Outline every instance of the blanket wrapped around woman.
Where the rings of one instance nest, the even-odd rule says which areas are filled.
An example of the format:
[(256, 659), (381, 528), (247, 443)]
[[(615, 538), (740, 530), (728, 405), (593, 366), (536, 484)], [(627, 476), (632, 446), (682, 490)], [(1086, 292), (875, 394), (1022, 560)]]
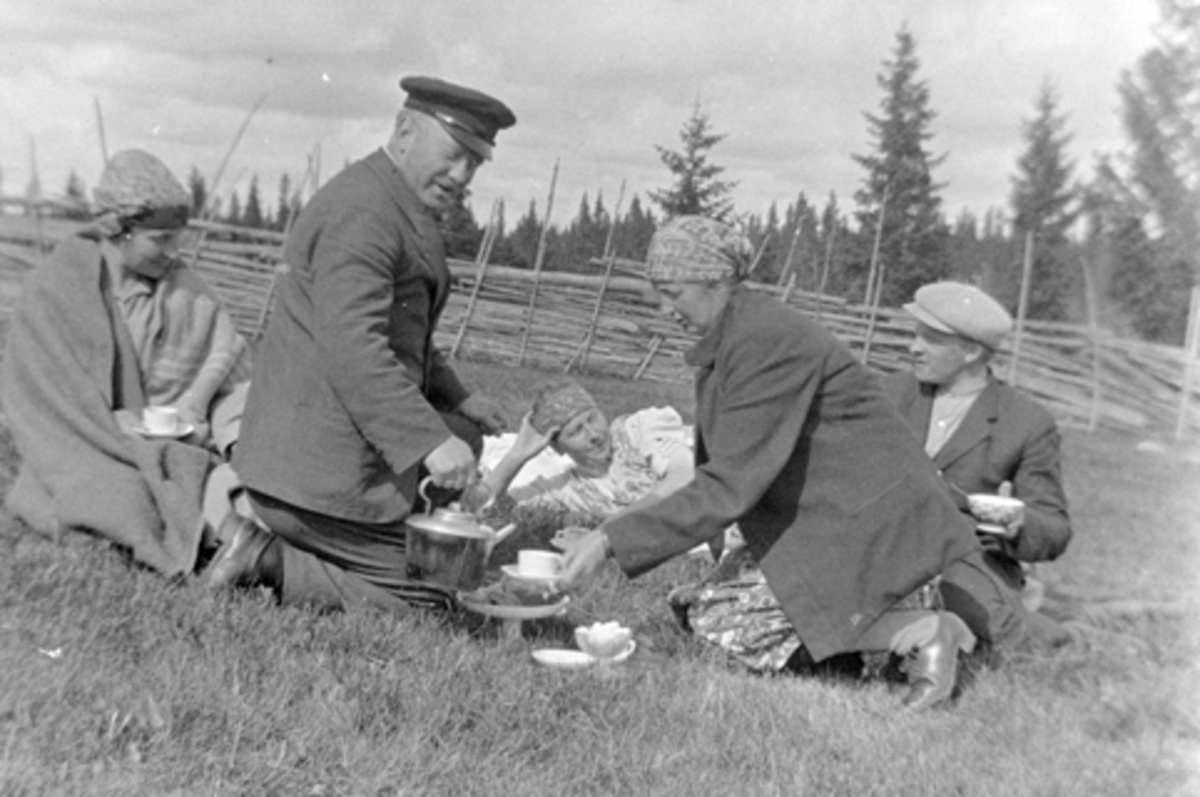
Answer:
[(104, 264), (99, 243), (81, 236), (69, 239), (25, 279), (22, 298), (9, 327), (0, 394), (21, 459), (19, 474), (6, 499), (8, 510), (36, 530), (56, 539), (67, 529), (92, 532), (130, 550), (135, 559), (169, 576), (193, 571), (205, 525), (202, 509), (206, 479), (220, 457), (205, 448), (169, 439), (146, 439), (121, 431), (113, 411), (124, 408), (139, 415), (145, 402), (136, 353), (127, 328), (113, 305), (111, 279)]

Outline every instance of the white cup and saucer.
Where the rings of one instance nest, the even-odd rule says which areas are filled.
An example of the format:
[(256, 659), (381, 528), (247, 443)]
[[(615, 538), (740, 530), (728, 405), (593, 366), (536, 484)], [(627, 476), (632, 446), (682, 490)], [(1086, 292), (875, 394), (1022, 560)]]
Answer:
[(144, 409), (140, 421), (135, 429), (141, 436), (150, 437), (181, 438), (193, 433), (195, 427), (191, 424), (184, 421), (177, 408), (166, 406), (149, 406)]
[(562, 556), (556, 552), (534, 549), (523, 549), (518, 552), (518, 558), (515, 564), (502, 565), (501, 570), (505, 575), (517, 581), (544, 586), (552, 586), (561, 580)]

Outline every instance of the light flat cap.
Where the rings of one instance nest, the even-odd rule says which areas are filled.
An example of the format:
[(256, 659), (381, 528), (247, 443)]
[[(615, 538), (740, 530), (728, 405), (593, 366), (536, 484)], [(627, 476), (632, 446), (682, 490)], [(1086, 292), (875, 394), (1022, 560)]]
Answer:
[(997, 349), (1005, 337), (1012, 329), (1013, 319), (1006, 309), (988, 294), (973, 286), (951, 281), (945, 281), (925, 285), (916, 291), (913, 302), (904, 305), (904, 309), (918, 321), (941, 332), (958, 335), (977, 342), (991, 349)]

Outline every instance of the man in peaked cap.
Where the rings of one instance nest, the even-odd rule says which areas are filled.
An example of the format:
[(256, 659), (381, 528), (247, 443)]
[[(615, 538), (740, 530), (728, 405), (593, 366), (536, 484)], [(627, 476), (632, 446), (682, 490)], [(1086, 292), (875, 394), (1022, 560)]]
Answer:
[(513, 126), (516, 117), (502, 102), (478, 91), (430, 77), (406, 77), (399, 83), (408, 94), (387, 145), (344, 170), (316, 193), (297, 218), (285, 246), (286, 267), (278, 279), (275, 305), (257, 355), (257, 378), (251, 389), (234, 465), (246, 486), (258, 522), (231, 516), (227, 539), (208, 574), (211, 587), (222, 588), (260, 583), (275, 587), (285, 602), (339, 607), (362, 602), (400, 611), (415, 603), (440, 602), (444, 596), (409, 580), (406, 567), (404, 521), (413, 508), (422, 476), (448, 491), (459, 490), (477, 477), (476, 461), (484, 432), (498, 432), (507, 424), (498, 406), (464, 387), (432, 342), (434, 328), (450, 292), (450, 279), (437, 222), (462, 197), (477, 168), (492, 156), (498, 131)]
[[(883, 386), (940, 471), (961, 511), (970, 515), (967, 494), (1010, 492), (1025, 503), (1023, 515), (1000, 534), (980, 533), (984, 547), (983, 562), (1006, 601), (1018, 604), (1026, 580), (1022, 564), (1055, 559), (1063, 553), (1073, 535), (1061, 480), (1060, 440), (1054, 419), (1044, 407), (995, 378), (989, 363), (1012, 328), (1012, 317), (996, 300), (974, 286), (948, 281), (924, 285), (904, 308), (914, 320), (915, 334), (909, 349), (913, 370), (884, 377)], [(962, 589), (942, 588), (949, 601), (971, 601), (993, 588), (980, 579), (981, 574), (961, 571), (947, 574), (947, 582), (958, 582)], [(1060, 642), (1062, 630), (1036, 616), (1025, 620), (1034, 636), (1050, 642)]]

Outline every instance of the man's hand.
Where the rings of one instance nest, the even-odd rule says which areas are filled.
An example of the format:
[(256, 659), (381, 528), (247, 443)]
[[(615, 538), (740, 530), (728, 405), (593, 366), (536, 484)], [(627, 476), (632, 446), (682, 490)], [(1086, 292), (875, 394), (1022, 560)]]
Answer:
[(472, 395), (463, 401), (456, 409), (458, 413), (477, 422), (489, 434), (497, 434), (504, 431), (508, 428), (508, 422), (499, 405), (484, 396)]
[(451, 437), (428, 454), (423, 461), (433, 484), (437, 486), (456, 490), (465, 488), (476, 476), (476, 463), (475, 458), (468, 444), (459, 438)]

